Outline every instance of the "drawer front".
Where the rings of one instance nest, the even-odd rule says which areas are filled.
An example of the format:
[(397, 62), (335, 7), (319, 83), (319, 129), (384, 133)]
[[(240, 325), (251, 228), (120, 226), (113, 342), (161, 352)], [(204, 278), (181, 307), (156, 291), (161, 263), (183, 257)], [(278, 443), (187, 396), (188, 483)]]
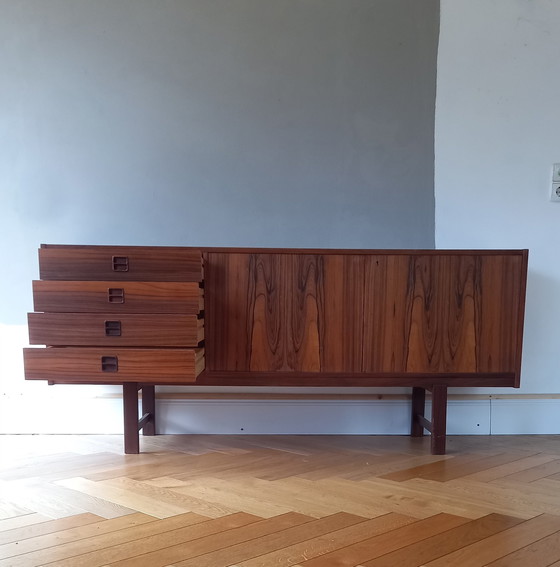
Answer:
[(24, 348), (25, 378), (31, 380), (48, 380), (60, 383), (108, 383), (141, 382), (153, 384), (185, 384), (194, 382), (197, 375), (204, 369), (204, 349), (159, 349), (80, 348), (67, 347), (63, 348)]
[(203, 278), (201, 251), (197, 250), (177, 248), (143, 247), (79, 246), (47, 246), (39, 249), (40, 278), (44, 280), (67, 280), (142, 281), (182, 281), (201, 282)]
[(33, 281), (34, 310), (40, 312), (91, 312), (115, 314), (126, 313), (163, 313), (196, 314), (203, 310), (203, 299), (202, 290), (196, 282), (134, 282), (88, 281)]
[(55, 346), (104, 346), (187, 347), (196, 347), (204, 338), (204, 321), (195, 315), (157, 314), (123, 314), (116, 317), (110, 313), (28, 313), (28, 321), (30, 344), (41, 344)]

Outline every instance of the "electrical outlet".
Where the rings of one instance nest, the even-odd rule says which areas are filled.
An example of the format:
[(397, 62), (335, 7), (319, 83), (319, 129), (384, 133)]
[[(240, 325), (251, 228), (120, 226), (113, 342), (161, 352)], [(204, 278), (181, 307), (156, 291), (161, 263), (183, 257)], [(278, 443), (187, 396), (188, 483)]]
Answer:
[(557, 163), (553, 164), (553, 172), (552, 179), (553, 183), (559, 183), (560, 181), (560, 163)]
[(556, 202), (560, 202), (560, 183), (553, 183), (552, 186), (551, 197), (551, 201)]

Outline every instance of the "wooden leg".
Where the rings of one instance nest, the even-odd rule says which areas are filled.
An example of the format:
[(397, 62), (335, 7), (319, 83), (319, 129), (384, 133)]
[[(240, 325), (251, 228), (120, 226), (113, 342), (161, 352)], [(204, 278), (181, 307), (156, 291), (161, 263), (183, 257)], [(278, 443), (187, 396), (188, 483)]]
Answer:
[(143, 435), (148, 436), (156, 435), (156, 425), (155, 418), (156, 420), (155, 405), (155, 386), (151, 385), (142, 385), (142, 410), (143, 416), (149, 416), (142, 429)]
[(123, 402), (124, 424), (124, 450), (125, 454), (139, 454), (138, 415), (138, 383), (125, 383), (123, 386)]
[(412, 392), (411, 421), (411, 437), (422, 437), (424, 434), (424, 425), (420, 418), (423, 418), (425, 414), (425, 388), (413, 387)]
[(446, 424), (447, 402), (447, 386), (441, 385), (434, 385), (432, 389), (432, 407), (431, 450), (432, 454), (437, 455), (445, 454), (446, 450)]

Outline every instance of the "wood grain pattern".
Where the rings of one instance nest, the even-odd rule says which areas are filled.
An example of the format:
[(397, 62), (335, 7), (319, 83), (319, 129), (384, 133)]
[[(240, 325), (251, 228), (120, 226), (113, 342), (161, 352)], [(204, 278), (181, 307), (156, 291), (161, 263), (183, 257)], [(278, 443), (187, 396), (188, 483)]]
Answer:
[[(142, 382), (153, 384), (182, 383), (192, 383), (204, 367), (204, 349), (151, 349), (129, 348), (88, 348), (66, 347), (64, 348), (32, 348), (24, 349), (25, 370), (25, 378), (31, 380), (63, 381), (81, 383), (99, 382), (104, 383)], [(117, 371), (102, 371), (102, 357), (116, 357), (118, 365)]]
[[(203, 308), (203, 293), (198, 283), (184, 282), (139, 282), (83, 281), (33, 281), (34, 311), (39, 312), (91, 312), (119, 314), (124, 313), (163, 313), (198, 314)], [(109, 289), (123, 290), (124, 303), (109, 301)]]
[(406, 370), (408, 351), (408, 331), (410, 316), (410, 310), (405, 300), (410, 294), (409, 270), (410, 261), (407, 255), (387, 256), (375, 256), (365, 257), (364, 302), (364, 332), (361, 369), (366, 372), (382, 371), (387, 372), (402, 372)]
[(263, 255), (255, 254), (248, 257), (248, 287), (246, 291), (247, 329), (247, 333), (250, 339), (248, 356), (249, 366), (248, 370), (256, 371), (269, 370), (287, 370), (286, 349), (287, 334), (286, 329), (286, 309), (285, 296), (287, 272), (287, 258), (283, 255)]
[(338, 255), (250, 254), (208, 254), (205, 279), (208, 370), (326, 372), (361, 371), (361, 358), (363, 295), (363, 258)]
[[(205, 302), (205, 313), (207, 369), (212, 370), (228, 369), (234, 371), (249, 369), (249, 350), (247, 346), (250, 342), (251, 333), (249, 326), (247, 305), (249, 292), (249, 255), (217, 253), (205, 258)], [(207, 312), (212, 315), (207, 318)]]
[[(91, 246), (59, 246), (43, 245), (39, 250), (40, 279), (45, 280), (105, 280), (128, 281), (181, 281), (202, 282), (203, 276), (200, 250), (178, 247)], [(114, 271), (112, 258), (115, 257), (126, 258), (126, 271)]]
[(319, 268), (317, 272), (320, 276), (320, 284), (317, 305), (317, 313), (319, 332), (319, 343), (320, 371), (325, 372), (361, 372), (361, 356), (363, 337), (363, 313), (364, 292), (363, 288), (364, 272), (364, 256), (326, 255), (313, 257)]
[[(28, 313), (29, 344), (37, 345), (41, 344), (53, 346), (113, 346), (180, 347), (197, 346), (204, 338), (204, 320), (194, 315), (160, 314), (120, 314), (116, 317), (110, 313)], [(119, 323), (119, 335), (108, 334), (106, 322)]]
[(276, 253), (205, 253), (206, 279), (207, 368), (211, 372), (318, 372), (456, 375), (484, 373), (514, 373), (518, 381), (527, 253), (463, 252), (376, 254), (311, 254), (280, 251)]

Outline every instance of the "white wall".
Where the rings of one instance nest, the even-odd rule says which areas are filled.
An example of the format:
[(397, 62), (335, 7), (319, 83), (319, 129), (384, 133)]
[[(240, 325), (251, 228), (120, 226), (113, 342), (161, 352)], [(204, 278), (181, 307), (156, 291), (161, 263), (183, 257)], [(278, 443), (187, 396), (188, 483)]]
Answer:
[(560, 160), (560, 3), (554, 0), (442, 0), (437, 88), (435, 144), (436, 248), (526, 248), (530, 249), (529, 274), (521, 393), (557, 393), (559, 389), (560, 367), (560, 249), (559, 245), (560, 203), (550, 202), (551, 166)]

